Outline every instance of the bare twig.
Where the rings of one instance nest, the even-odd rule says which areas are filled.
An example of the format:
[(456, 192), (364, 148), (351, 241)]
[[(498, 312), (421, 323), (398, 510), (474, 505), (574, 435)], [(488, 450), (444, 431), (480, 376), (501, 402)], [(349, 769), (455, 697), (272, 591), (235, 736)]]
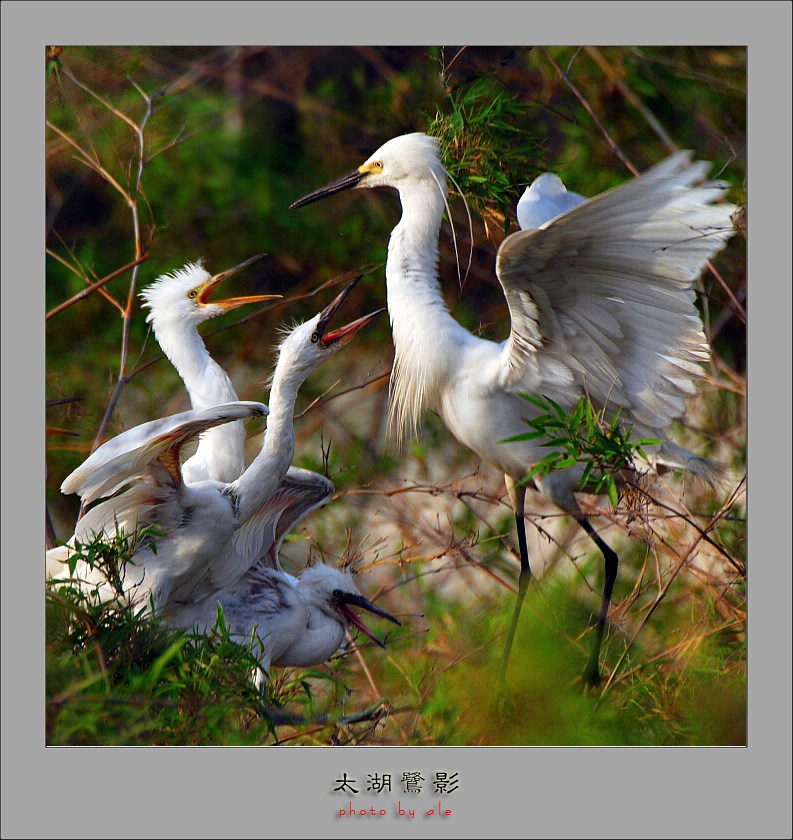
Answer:
[(585, 47), (584, 49), (614, 86), (625, 98), (642, 116), (670, 153), (675, 151), (679, 148), (664, 129), (660, 122), (650, 110), (628, 86), (609, 63), (597, 47)]
[(549, 62), (582, 105), (599, 129), (613, 152), (629, 170), (634, 175), (639, 175), (638, 171), (628, 159), (614, 139), (611, 136), (603, 123), (595, 113), (592, 107), (581, 92), (574, 84), (565, 71), (564, 72), (550, 54), (547, 49), (543, 47), (542, 49)]
[(77, 151), (80, 160), (87, 166), (98, 174), (121, 195), (128, 207), (132, 205), (132, 199), (130, 195), (101, 163), (97, 157), (93, 157), (72, 138), (63, 131), (48, 120), (46, 120), (46, 125), (55, 132), (71, 146)]
[[(87, 273), (81, 265), (72, 248), (68, 246), (57, 231), (53, 233), (59, 240), (73, 261), (72, 265), (56, 252), (49, 248), (45, 248), (45, 253), (53, 258), (90, 286), (93, 281), (88, 277)], [(100, 295), (113, 305), (119, 312), (123, 313), (123, 307), (103, 286), (98, 289)]]
[(118, 377), (117, 382), (91, 448), (91, 452), (95, 451), (103, 440), (111, 418), (127, 380), (127, 366), (129, 354), (129, 339), (132, 313), (139, 270), (143, 255), (138, 201), (140, 196), (143, 174), (146, 160), (144, 142), (146, 125), (153, 112), (155, 98), (161, 93), (159, 92), (149, 97), (137, 88), (145, 100), (145, 111), (139, 125), (135, 124), (135, 131), (138, 148), (137, 157), (138, 162), (136, 180), (128, 202), (132, 217), (135, 254), (126, 305), (123, 314), (122, 339)]
[(329, 394), (338, 383), (338, 380), (332, 385), (322, 394), (318, 396), (301, 412), (294, 416), (296, 421), (315, 409), (319, 406), (358, 390), (364, 389), (389, 377), (391, 372), (390, 370), (379, 374), (356, 385), (343, 390), (335, 394)]
[(75, 303), (87, 297), (107, 283), (139, 265), (150, 257), (144, 254), (132, 262), (110, 273), (100, 280), (92, 284), (77, 294), (55, 307), (46, 314), (46, 321), (68, 308)]

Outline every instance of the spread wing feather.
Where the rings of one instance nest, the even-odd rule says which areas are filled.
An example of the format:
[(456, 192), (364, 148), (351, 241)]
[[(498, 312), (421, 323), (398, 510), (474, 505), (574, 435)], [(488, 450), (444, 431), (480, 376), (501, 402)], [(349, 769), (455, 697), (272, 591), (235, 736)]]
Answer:
[(520, 231), (505, 239), (497, 256), (497, 270), (511, 313), (511, 334), (503, 349), (501, 385), (514, 392), (537, 392), (544, 382), (560, 375), (571, 377), (599, 406), (623, 404), (634, 422), (649, 429), (661, 429), (684, 412), (683, 397), (693, 391), (692, 380), (703, 375), (702, 366), (709, 358), (709, 349), (695, 304), (694, 284), (708, 260), (722, 249), (733, 232), (734, 205), (717, 202), (726, 186), (716, 181), (697, 185), (706, 175), (708, 163), (691, 161), (691, 152), (677, 152), (632, 181), (576, 206), (533, 230)]
[(139, 425), (122, 433), (103, 444), (63, 481), (61, 489), (64, 494), (78, 493), (86, 505), (99, 497), (111, 495), (128, 483), (148, 473), (159, 483), (167, 480), (164, 468), (174, 484), (182, 483), (178, 452), (188, 440), (206, 430), (217, 425), (254, 416), (262, 416), (268, 413), (267, 407), (261, 403), (241, 401), (198, 410), (188, 411)]

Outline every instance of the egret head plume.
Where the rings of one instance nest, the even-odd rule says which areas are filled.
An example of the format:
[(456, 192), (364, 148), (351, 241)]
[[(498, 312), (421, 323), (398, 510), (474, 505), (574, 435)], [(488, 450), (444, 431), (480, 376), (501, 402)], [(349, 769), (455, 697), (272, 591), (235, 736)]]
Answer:
[(169, 274), (163, 275), (139, 294), (149, 312), (146, 322), (154, 322), (156, 328), (157, 322), (172, 321), (182, 321), (196, 326), (205, 321), (243, 305), (280, 298), (280, 295), (257, 295), (210, 300), (212, 293), (227, 279), (263, 256), (259, 254), (213, 276), (203, 266), (201, 260), (191, 263)]

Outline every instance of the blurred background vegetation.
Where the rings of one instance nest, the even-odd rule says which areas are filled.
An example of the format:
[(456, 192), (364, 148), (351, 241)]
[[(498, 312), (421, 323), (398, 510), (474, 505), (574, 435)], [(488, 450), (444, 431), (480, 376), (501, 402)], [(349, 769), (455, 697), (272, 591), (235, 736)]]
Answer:
[[(356, 167), (384, 141), (400, 133), (429, 130), (442, 140), (445, 162), (472, 208), (472, 232), (460, 197), (450, 199), (458, 256), (449, 224), (441, 231), (442, 279), (451, 310), (468, 329), (498, 341), (507, 335), (507, 309), (493, 269), (497, 244), (516, 227), (513, 208), (526, 185), (541, 171), (555, 170), (571, 190), (590, 196), (622, 182), (678, 148), (691, 148), (731, 185), (730, 200), (745, 206), (746, 51), (737, 47), (466, 47), (51, 47), (47, 55), (47, 500), (49, 537), (64, 541), (72, 532), (79, 502), (59, 494), (59, 483), (87, 456), (95, 439), (189, 406), (182, 384), (150, 335), (136, 293), (159, 275), (201, 257), (212, 274), (260, 251), (268, 256), (231, 281), (233, 294), (281, 293), (283, 301), (213, 321), (202, 330), (211, 354), (227, 369), (242, 399), (264, 399), (280, 328), (315, 314), (335, 293), (329, 287), (366, 271), (345, 310), (351, 318), (386, 304), (383, 272), (388, 236), (400, 213), (396, 194), (350, 193), (295, 212), (286, 209), (293, 200)], [(703, 317), (714, 349), (710, 377), (691, 404), (686, 428), (676, 429), (678, 443), (730, 465), (737, 479), (717, 494), (670, 475), (651, 489), (655, 504), (603, 506), (597, 524), (622, 558), (604, 657), (612, 676), (599, 700), (585, 695), (579, 681), (602, 585), (602, 561), (573, 522), (529, 496), (531, 562), (542, 579), (528, 594), (504, 697), (493, 689), (518, 570), (511, 515), (501, 477), (457, 444), (436, 417), (426, 416), (420, 438), (399, 451), (385, 437), (387, 379), (393, 357), (385, 315), (307, 382), (298, 400), (297, 465), (328, 471), (338, 490), (334, 501), (305, 522), (281, 552), (285, 566), (296, 571), (311, 557), (358, 560), (360, 588), (404, 621), (385, 651), (364, 648), (309, 672), (280, 669), (268, 690), (269, 702), (304, 713), (353, 714), (378, 706), (361, 721), (272, 728), (246, 686), (247, 660), (231, 654), (221, 634), (210, 651), (192, 639), (146, 636), (132, 671), (128, 654), (110, 659), (71, 635), (63, 604), (48, 609), (48, 742), (57, 743), (658, 744), (745, 744), (745, 501), (739, 481), (745, 470), (745, 237), (742, 216), (738, 233), (699, 284)], [(131, 618), (114, 619), (107, 652), (118, 649), (118, 632)], [(261, 428), (250, 427), (251, 452), (260, 444)], [(65, 304), (108, 276), (102, 287)]]

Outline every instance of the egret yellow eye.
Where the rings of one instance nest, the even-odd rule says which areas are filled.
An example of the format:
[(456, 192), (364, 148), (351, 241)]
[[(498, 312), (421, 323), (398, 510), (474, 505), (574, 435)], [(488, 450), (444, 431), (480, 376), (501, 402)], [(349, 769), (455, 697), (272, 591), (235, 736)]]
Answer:
[(197, 298), (197, 290), (191, 290), (188, 294), (188, 298), (193, 299)]

